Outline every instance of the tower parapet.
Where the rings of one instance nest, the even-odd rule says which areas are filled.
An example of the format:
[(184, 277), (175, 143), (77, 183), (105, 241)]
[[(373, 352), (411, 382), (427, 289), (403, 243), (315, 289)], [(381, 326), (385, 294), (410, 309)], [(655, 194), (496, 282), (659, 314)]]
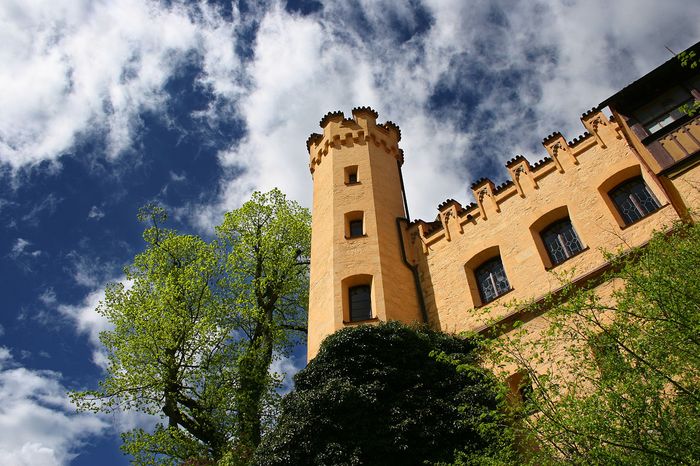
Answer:
[(314, 185), (309, 317), (308, 358), (314, 357), (323, 338), (345, 326), (392, 320), (410, 322), (422, 320), (414, 272), (406, 256), (405, 206), (401, 170), (404, 155), (398, 144), (401, 138), (400, 128), (392, 122), (377, 123), (378, 113), (369, 107), (358, 107), (352, 110), (352, 118), (346, 118), (342, 112), (329, 112), (320, 121), (322, 133), (314, 133), (307, 140), (310, 170)]
[(332, 148), (349, 147), (356, 145), (363, 145), (369, 142), (382, 149), (403, 164), (403, 152), (399, 149), (398, 144), (401, 138), (401, 130), (395, 123), (388, 121), (382, 124), (377, 124), (378, 113), (369, 107), (357, 107), (352, 110), (353, 118), (345, 118), (342, 111), (329, 112), (320, 120), (319, 125), (324, 130), (322, 134), (312, 133), (307, 140), (307, 149), (310, 156), (309, 167), (312, 174)]

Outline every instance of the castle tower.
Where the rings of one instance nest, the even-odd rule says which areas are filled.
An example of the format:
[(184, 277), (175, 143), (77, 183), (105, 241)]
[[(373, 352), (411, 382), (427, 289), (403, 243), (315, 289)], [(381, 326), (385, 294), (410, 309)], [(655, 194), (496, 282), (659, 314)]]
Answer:
[(398, 148), (400, 129), (391, 122), (376, 124), (378, 113), (367, 107), (352, 109), (353, 119), (346, 119), (342, 112), (327, 113), (320, 122), (323, 134), (312, 134), (306, 142), (310, 157), (310, 169), (314, 183), (311, 257), (308, 350), (308, 360), (315, 356), (322, 341), (325, 337), (346, 326), (379, 321), (398, 320), (405, 322), (423, 321), (414, 272), (406, 258), (404, 221), (406, 213), (400, 168), (403, 161), (403, 152)]

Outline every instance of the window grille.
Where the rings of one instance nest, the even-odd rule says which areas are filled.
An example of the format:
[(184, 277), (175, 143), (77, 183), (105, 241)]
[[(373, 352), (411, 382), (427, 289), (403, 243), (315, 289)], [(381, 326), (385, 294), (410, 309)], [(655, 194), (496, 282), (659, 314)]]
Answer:
[(569, 218), (565, 218), (552, 224), (541, 232), (541, 237), (553, 265), (559, 264), (574, 256), (584, 249), (573, 227)]
[(626, 226), (631, 224), (645, 217), (660, 208), (660, 204), (641, 177), (636, 177), (621, 184), (609, 192), (609, 194), (622, 218)]
[(476, 269), (475, 274), (480, 295), (483, 304), (490, 302), (510, 290), (510, 286), (506, 276), (500, 256), (492, 259), (486, 262)]

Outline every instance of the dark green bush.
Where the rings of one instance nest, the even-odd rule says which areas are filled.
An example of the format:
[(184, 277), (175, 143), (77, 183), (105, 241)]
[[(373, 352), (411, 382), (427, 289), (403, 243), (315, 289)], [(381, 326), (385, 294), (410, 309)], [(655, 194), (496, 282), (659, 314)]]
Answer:
[(498, 393), (494, 380), (476, 364), (473, 351), (475, 342), (423, 328), (416, 328), (393, 322), (372, 326), (360, 326), (342, 330), (325, 339), (316, 358), (295, 377), (296, 389), (284, 399), (282, 414), (275, 429), (266, 437), (257, 452), (255, 465), (408, 465), (452, 461), (456, 450), (477, 453), (499, 448), (504, 439), (493, 436), (493, 426), (499, 424)]

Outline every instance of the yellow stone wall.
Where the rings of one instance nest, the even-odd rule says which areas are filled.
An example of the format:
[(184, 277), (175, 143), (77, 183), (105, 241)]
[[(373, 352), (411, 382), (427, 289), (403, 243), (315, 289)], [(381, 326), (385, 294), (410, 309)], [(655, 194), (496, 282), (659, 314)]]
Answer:
[[(327, 114), (321, 121), (323, 135), (312, 135), (309, 139), (310, 167), (314, 184), (309, 317), (308, 358), (314, 357), (323, 338), (344, 326), (357, 324), (350, 322), (347, 291), (349, 287), (361, 284), (371, 285), (372, 310), (374, 319), (378, 321), (399, 320), (406, 322), (421, 321), (421, 316), (411, 270), (403, 261), (401, 251), (403, 245), (396, 219), (405, 217), (399, 169), (404, 157), (397, 145), (401, 135), (398, 128), (390, 122), (380, 126), (376, 122), (377, 114), (372, 109), (360, 108), (353, 110), (353, 119), (347, 119), (339, 112)], [(364, 237), (346, 238), (348, 220), (362, 217), (364, 225)], [(346, 168), (357, 166), (357, 183), (346, 184)]]
[(695, 222), (700, 221), (700, 163), (679, 174), (671, 180), (683, 201), (685, 207), (689, 208), (692, 217)]
[[(513, 181), (497, 189), (490, 180), (481, 180), (472, 187), (476, 204), (463, 209), (455, 200), (440, 205), (439, 226), (416, 221), (411, 227), (412, 238), (431, 324), (444, 331), (453, 332), (482, 329), (490, 320), (503, 318), (515, 309), (503, 305), (513, 301), (537, 298), (562, 286), (558, 275), (574, 279), (590, 274), (605, 263), (602, 252), (641, 245), (647, 241), (654, 230), (664, 229), (678, 218), (657, 178), (643, 165), (622, 136), (618, 125), (599, 112), (590, 112), (582, 117), (583, 123), (591, 132), (570, 144), (557, 132), (544, 141), (550, 159), (532, 166), (522, 157), (511, 160), (507, 167)], [(659, 210), (631, 225), (625, 226), (606, 193), (621, 181), (641, 174), (661, 204)], [(539, 231), (553, 221), (566, 216), (566, 212), (586, 250), (553, 268), (539, 238)], [(483, 312), (472, 270), (499, 252), (512, 290), (487, 304), (488, 312)]]

